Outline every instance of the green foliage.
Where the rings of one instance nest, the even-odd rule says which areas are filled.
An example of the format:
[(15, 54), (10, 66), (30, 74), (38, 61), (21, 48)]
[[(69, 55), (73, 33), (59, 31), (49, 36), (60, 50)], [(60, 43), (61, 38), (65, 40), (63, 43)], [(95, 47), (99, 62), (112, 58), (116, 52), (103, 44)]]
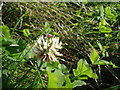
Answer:
[(24, 36), (28, 37), (30, 34), (29, 30), (28, 29), (24, 29), (23, 32)]
[(92, 70), (89, 66), (89, 65), (85, 59), (80, 59), (82, 60), (79, 60), (76, 71), (74, 68), (73, 71), (75, 76), (78, 76), (79, 79), (88, 79), (88, 77), (92, 78), (96, 78), (97, 80), (98, 76), (94, 73), (93, 72)]
[[(23, 88), (28, 89), (56, 88), (77, 89), (87, 89), (92, 87), (92, 89), (103, 89), (107, 90), (114, 89), (119, 89), (120, 77), (119, 71), (120, 55), (119, 56), (120, 48), (119, 42), (120, 36), (119, 27), (120, 7), (119, 9), (120, 4), (116, 3), (104, 2), (106, 3), (98, 2), (65, 2), (59, 3), (55, 2), (47, 3), (35, 3), (19, 2), (17, 3), (9, 2), (3, 4), (2, 16), (3, 24), (0, 28), (0, 32), (1, 36), (0, 41), (2, 41), (1, 53), (2, 61), (2, 68), (3, 68), (2, 72), (3, 84), (3, 88), (12, 88), (19, 89)], [(58, 62), (44, 62), (35, 56), (37, 56), (32, 49), (38, 37), (47, 34), (51, 34), (55, 36), (60, 37), (60, 39), (63, 43), (63, 48), (60, 52), (64, 54)]]
[(113, 21), (116, 22), (116, 17), (119, 15), (117, 15), (115, 10), (113, 9), (110, 8), (112, 7), (106, 7), (105, 10), (106, 17), (107, 17)]
[[(64, 74), (61, 74), (63, 73), (59, 70), (56, 70), (52, 73), (49, 69), (51, 68), (47, 68), (48, 78), (48, 88), (60, 88), (63, 84), (65, 80)], [(49, 71), (48, 72), (48, 70), (49, 70)]]
[(99, 60), (99, 56), (95, 49), (93, 49), (92, 53), (90, 55), (90, 59), (92, 63), (92, 64), (96, 64), (94, 63)]
[(111, 28), (107, 27), (104, 26), (109, 25), (105, 20), (106, 19), (102, 19), (102, 20), (99, 24), (99, 28), (101, 33), (109, 33), (113, 30)]
[[(86, 83), (84, 81), (80, 80), (74, 80), (72, 83), (71, 81), (68, 74), (70, 73), (66, 74), (64, 72), (63, 73), (61, 69), (52, 69), (52, 68), (48, 66), (46, 70), (47, 70), (48, 76), (48, 88), (74, 88), (78, 86), (86, 85)], [(62, 65), (63, 66), (62, 64), (59, 64), (60, 67)], [(65, 66), (64, 66), (64, 68), (67, 68)], [(64, 70), (66, 69), (63, 69), (63, 71)]]
[[(93, 65), (112, 65), (114, 69), (115, 68), (118, 68), (118, 66), (117, 66), (111, 62), (109, 62), (105, 60), (101, 60), (99, 55), (95, 49), (94, 48), (90, 55), (90, 59)], [(97, 44), (99, 45), (102, 52), (103, 56), (105, 56), (105, 51), (104, 53), (102, 47), (100, 43)]]
[(5, 25), (1, 26), (0, 27), (2, 31), (3, 35), (3, 36), (5, 39), (12, 40), (10, 33), (10, 29)]

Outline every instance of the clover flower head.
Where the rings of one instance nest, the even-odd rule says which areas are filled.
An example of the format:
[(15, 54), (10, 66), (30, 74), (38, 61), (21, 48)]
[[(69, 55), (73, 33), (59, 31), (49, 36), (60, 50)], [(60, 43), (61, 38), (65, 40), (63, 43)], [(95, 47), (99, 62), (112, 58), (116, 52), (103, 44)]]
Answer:
[(38, 56), (41, 60), (49, 62), (52, 61), (59, 61), (57, 59), (59, 58), (56, 56), (62, 56), (62, 55), (59, 51), (59, 49), (62, 49), (62, 43), (59, 39), (59, 37), (52, 36), (51, 34), (47, 34), (46, 36), (42, 36), (38, 39), (33, 48), (33, 50)]

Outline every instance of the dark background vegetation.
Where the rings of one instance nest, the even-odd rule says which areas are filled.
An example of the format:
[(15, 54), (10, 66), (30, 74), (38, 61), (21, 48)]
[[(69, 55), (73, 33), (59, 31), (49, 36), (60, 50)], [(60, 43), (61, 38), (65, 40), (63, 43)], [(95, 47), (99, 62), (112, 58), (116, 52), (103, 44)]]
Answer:
[[(63, 48), (60, 52), (65, 56), (61, 57), (67, 61), (63, 62), (65, 61), (60, 61), (60, 63), (62, 63), (68, 67), (69, 68), (71, 68), (71, 74), (73, 69), (77, 67), (77, 63), (81, 58), (85, 58), (89, 63), (91, 65), (89, 58), (91, 50), (89, 43), (91, 43), (95, 49), (100, 53), (101, 59), (104, 59), (110, 62), (111, 60), (116, 66), (117, 64), (118, 68), (111, 68), (113, 67), (108, 68), (104, 66), (101, 66), (101, 76), (100, 74), (101, 79), (96, 80), (92, 79), (84, 80), (88, 83), (86, 86), (76, 87), (76, 89), (86, 90), (91, 89), (95, 90), (97, 89), (99, 90), (109, 88), (107, 89), (110, 90), (114, 86), (119, 87), (120, 81), (120, 26), (120, 3), (116, 2), (103, 2), (105, 3), (99, 2), (69, 2), (63, 3), (65, 2), (59, 3), (55, 2), (45, 3), (22, 2), (13, 3), (12, 2), (4, 3), (6, 2), (2, 3), (4, 4), (2, 8), (2, 24), (8, 26), (10, 30), (10, 34), (13, 39), (16, 39), (16, 41), (19, 45), (19, 47), (10, 48), (9, 46), (12, 42), (9, 40), (3, 41), (3, 57), (2, 55), (3, 61), (3, 70), (5, 70), (3, 76), (3, 87), (9, 87), (14, 88), (15, 84), (16, 86), (17, 84), (20, 89), (26, 82), (32, 82), (30, 81), (25, 81), (28, 79), (24, 79), (22, 82), (18, 79), (23, 75), (27, 74), (28, 69), (26, 68), (29, 66), (29, 62), (24, 64), (24, 65), (19, 63), (19, 64), (10, 58), (8, 57), (12, 57), (17, 58), (17, 56), (22, 57), (20, 56), (20, 52), (22, 52), (28, 44), (32, 44), (32, 40), (36, 40), (37, 37), (41, 34), (51, 33), (56, 32), (60, 38), (63, 43)], [(104, 26), (111, 29), (111, 31), (106, 31), (102, 29), (104, 31), (100, 31), (100, 23), (103, 19), (106, 20), (107, 24), (103, 25)], [(105, 55), (102, 55), (102, 54), (97, 43), (97, 42), (101, 43), (101, 44), (104, 48)], [(28, 37), (24, 35), (24, 31), (25, 29), (29, 30), (30, 34)], [(24, 77), (32, 80), (33, 78), (31, 74), (26, 77)], [(97, 71), (99, 67), (93, 66), (92, 67), (93, 69)], [(107, 6), (109, 8), (111, 13), (108, 13), (104, 10), (107, 10)], [(12, 72), (18, 67), (18, 71), (16, 74)], [(48, 28), (44, 30), (44, 29), (47, 25), (49, 27)], [(45, 77), (44, 75), (41, 77)], [(36, 80), (38, 80), (37, 77)], [(16, 50), (19, 49), (18, 51)], [(17, 83), (12, 83), (15, 82)]]

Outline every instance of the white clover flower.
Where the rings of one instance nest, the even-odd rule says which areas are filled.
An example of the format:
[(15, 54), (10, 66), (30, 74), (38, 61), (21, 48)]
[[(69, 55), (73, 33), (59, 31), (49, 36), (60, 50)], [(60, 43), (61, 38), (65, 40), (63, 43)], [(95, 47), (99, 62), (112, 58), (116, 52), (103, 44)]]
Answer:
[(45, 35), (47, 36), (42, 36), (38, 39), (33, 48), (33, 50), (38, 56), (41, 60), (49, 62), (50, 61), (58, 61), (57, 58), (58, 60), (57, 56), (62, 56), (62, 55), (59, 51), (59, 49), (63, 49), (62, 48), (61, 44), (62, 46), (62, 42), (60, 42), (59, 37), (55, 37), (50, 34)]

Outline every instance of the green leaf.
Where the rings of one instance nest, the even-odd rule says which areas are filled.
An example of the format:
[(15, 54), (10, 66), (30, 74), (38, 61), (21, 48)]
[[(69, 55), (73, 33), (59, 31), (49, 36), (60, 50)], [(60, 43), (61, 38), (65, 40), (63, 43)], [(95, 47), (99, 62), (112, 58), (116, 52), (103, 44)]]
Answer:
[(68, 68), (63, 64), (59, 64), (58, 66), (60, 70), (61, 70), (63, 74), (69, 74)]
[(52, 72), (49, 70), (49, 67), (47, 67), (48, 79), (48, 88), (58, 88), (62, 87), (62, 86), (65, 81), (65, 77), (63, 73), (59, 70), (54, 70), (56, 71)]
[(50, 29), (50, 24), (47, 22), (45, 22), (45, 28), (46, 26), (45, 33), (51, 33), (52, 31), (51, 27)]
[(110, 7), (106, 7), (105, 10), (106, 16), (112, 15), (111, 14), (111, 8)]
[(102, 6), (100, 6), (100, 14), (101, 18), (104, 18), (104, 7)]
[(23, 35), (27, 37), (30, 37), (28, 36), (32, 34), (30, 32), (29, 29), (24, 29), (23, 31)]
[(4, 38), (7, 39), (12, 40), (10, 33), (10, 30), (8, 26), (4, 25), (2, 26), (0, 26), (0, 28), (2, 31)]
[(112, 32), (112, 29), (108, 27), (102, 26), (101, 25), (99, 29), (101, 30), (98, 30), (102, 33), (108, 33)]
[(81, 76), (85, 70), (86, 71), (88, 69), (88, 65), (86, 61), (87, 60), (82, 59), (81, 58), (77, 64), (77, 69), (73, 69), (73, 72), (75, 76)]
[(112, 68), (118, 68), (118, 66), (117, 66), (111, 62), (109, 62), (105, 60), (100, 60), (98, 61), (94, 64), (99, 65), (110, 65), (114, 67)]
[(58, 80), (57, 85), (58, 83), (59, 88), (60, 87), (64, 84), (65, 80), (65, 76), (64, 75), (61, 71), (62, 70), (55, 70), (54, 75), (57, 76)]
[(59, 37), (60, 35), (58, 33), (54, 32), (50, 33), (52, 34)]
[(112, 37), (112, 34), (105, 34), (105, 37), (109, 38)]
[[(93, 73), (92, 69), (90, 68), (88, 63), (87, 63), (85, 59), (80, 59), (77, 65), (77, 69), (73, 69), (73, 72), (75, 76), (77, 76), (81, 79), (85, 77), (86, 79), (86, 75), (87, 76), (91, 78), (98, 78), (98, 76), (97, 75)], [(84, 77), (84, 75), (85, 75), (85, 76)]]
[(73, 88), (73, 84), (72, 84), (70, 79), (68, 74), (65, 79), (66, 81), (66, 85), (64, 86), (61, 87), (63, 88)]
[(99, 22), (99, 26), (102, 26), (109, 25), (106, 21), (105, 19), (102, 19), (100, 23)]
[(50, 61), (52, 62), (48, 63), (47, 62), (47, 66), (52, 67), (54, 69), (58, 69), (59, 62)]
[(116, 20), (117, 15), (115, 15), (116, 13), (114, 10), (109, 7), (106, 7), (105, 9), (106, 17), (107, 17), (113, 20), (113, 21), (117, 21)]
[(52, 73), (48, 71), (47, 70), (48, 76), (48, 88), (59, 88), (57, 82), (58, 84), (58, 80), (57, 76)]
[(104, 60), (100, 60), (98, 61), (94, 64), (101, 65), (108, 65), (110, 63), (108, 61)]
[(103, 48), (100, 42), (98, 40), (97, 43), (101, 51), (103, 50)]
[(113, 68), (118, 68), (118, 66), (117, 66), (111, 62), (108, 64), (113, 66)]
[(82, 86), (87, 84), (83, 81), (81, 80), (76, 80), (71, 84), (73, 84), (73, 88), (77, 87), (78, 86)]
[(96, 50), (94, 48), (92, 52), (90, 55), (90, 59), (93, 65), (94, 63), (95, 65), (95, 63), (99, 58), (99, 56)]

